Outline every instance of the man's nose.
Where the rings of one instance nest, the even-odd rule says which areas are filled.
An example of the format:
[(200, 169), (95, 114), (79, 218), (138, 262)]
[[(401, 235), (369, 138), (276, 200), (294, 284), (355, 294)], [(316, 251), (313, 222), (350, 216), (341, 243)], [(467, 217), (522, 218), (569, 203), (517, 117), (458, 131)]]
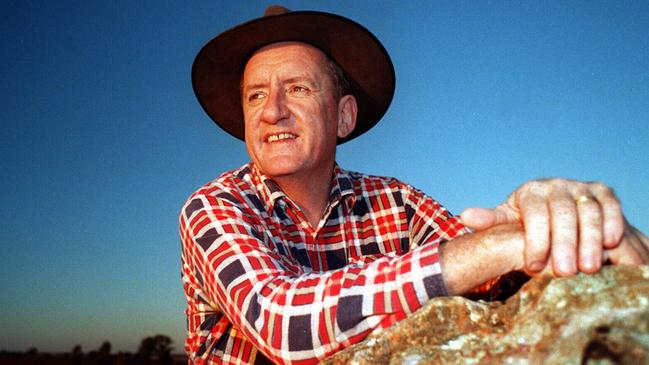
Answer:
[(270, 91), (263, 109), (262, 118), (264, 122), (274, 124), (284, 119), (288, 118), (289, 114), (288, 109), (286, 106), (286, 96), (284, 92), (280, 88), (276, 88)]

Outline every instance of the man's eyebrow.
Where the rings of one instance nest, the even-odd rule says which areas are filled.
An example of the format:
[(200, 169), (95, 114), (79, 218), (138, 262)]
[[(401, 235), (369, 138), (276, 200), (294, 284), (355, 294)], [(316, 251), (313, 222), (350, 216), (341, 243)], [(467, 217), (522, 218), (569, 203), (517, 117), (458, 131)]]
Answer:
[(317, 86), (318, 84), (313, 78), (304, 76), (298, 76), (290, 78), (284, 80), (284, 83), (288, 83), (305, 82), (312, 84)]
[(266, 83), (258, 83), (254, 84), (245, 85), (242, 91), (244, 93), (250, 90), (262, 88), (266, 86), (268, 84)]
[[(301, 82), (305, 82), (309, 84), (316, 89), (319, 88), (319, 83), (314, 80), (313, 78), (305, 76), (295, 76), (282, 81), (283, 84), (289, 84)], [(245, 93), (251, 90), (268, 87), (268, 83), (264, 82), (250, 84), (244, 86), (243, 91)]]

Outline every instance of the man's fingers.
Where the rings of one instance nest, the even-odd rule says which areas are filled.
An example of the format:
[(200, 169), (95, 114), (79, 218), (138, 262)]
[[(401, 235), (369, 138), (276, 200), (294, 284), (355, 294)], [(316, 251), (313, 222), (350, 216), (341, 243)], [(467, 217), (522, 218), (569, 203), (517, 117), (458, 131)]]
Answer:
[(521, 210), (521, 216), (525, 230), (525, 238), (526, 242), (524, 250), (525, 270), (530, 274), (536, 274), (545, 268), (550, 248), (550, 219), (548, 207), (546, 200), (538, 196), (532, 195), (526, 199), (526, 203), (520, 204)]
[(649, 239), (636, 229), (628, 224), (624, 236), (621, 242), (617, 247), (606, 251), (610, 261), (614, 264), (628, 265), (649, 264)]
[(468, 227), (478, 231), (486, 229), (494, 225), (495, 221), (495, 216), (490, 209), (480, 208), (466, 208), (460, 215), (463, 224)]
[(594, 196), (600, 204), (603, 216), (603, 220), (602, 224), (603, 228), (603, 243), (605, 248), (612, 248), (619, 244), (623, 236), (625, 223), (620, 202), (613, 192), (613, 190), (604, 185), (597, 183), (591, 183), (590, 186)]
[(577, 229), (578, 225), (577, 214), (577, 209), (572, 195), (565, 190), (560, 190), (555, 193), (551, 194), (549, 203), (551, 218), (551, 235), (552, 243), (551, 247), (553, 271), (559, 276), (574, 275), (577, 271)]
[(609, 259), (613, 264), (620, 265), (638, 265), (644, 263), (640, 253), (636, 248), (634, 244), (628, 239), (624, 239), (618, 246), (614, 248), (607, 251)]
[(528, 274), (537, 274), (549, 264), (557, 276), (573, 275), (579, 271), (590, 273), (596, 272), (601, 268), (604, 249), (619, 263), (629, 263), (647, 260), (633, 248), (633, 244), (628, 242), (619, 251), (609, 251), (620, 244), (624, 235), (625, 223), (620, 204), (612, 189), (600, 183), (592, 182), (587, 183), (561, 179), (546, 179), (527, 182), (517, 189), (506, 202), (495, 209), (470, 208), (461, 213), (461, 218), (466, 226), (479, 231), (500, 224), (522, 222), (525, 230), (524, 267)]
[(576, 204), (578, 215), (579, 235), (578, 258), (579, 271), (590, 273), (595, 273), (601, 268), (603, 247), (602, 246), (602, 221), (603, 219), (600, 204), (593, 198), (591, 198), (587, 195), (582, 195), (586, 198), (581, 199), (577, 199)]
[(494, 209), (480, 208), (475, 207), (466, 209), (459, 215), (464, 225), (477, 231), (484, 230), (496, 225), (516, 223), (519, 222), (518, 217), (508, 215), (505, 211), (505, 209), (500, 207)]

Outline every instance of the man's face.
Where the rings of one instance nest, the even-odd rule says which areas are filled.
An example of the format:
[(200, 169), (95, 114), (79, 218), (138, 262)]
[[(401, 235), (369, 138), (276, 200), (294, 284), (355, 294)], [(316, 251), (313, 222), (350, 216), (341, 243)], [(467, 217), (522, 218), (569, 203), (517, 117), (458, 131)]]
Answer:
[(271, 177), (298, 176), (304, 178), (314, 177), (323, 172), (331, 169), (335, 159), (339, 113), (338, 102), (335, 96), (334, 86), (331, 76), (327, 73), (325, 63), (326, 56), (318, 49), (302, 43), (286, 42), (269, 45), (257, 51), (250, 59), (245, 68), (242, 81), (242, 100), (245, 128), (246, 147), (251, 158), (261, 172)]

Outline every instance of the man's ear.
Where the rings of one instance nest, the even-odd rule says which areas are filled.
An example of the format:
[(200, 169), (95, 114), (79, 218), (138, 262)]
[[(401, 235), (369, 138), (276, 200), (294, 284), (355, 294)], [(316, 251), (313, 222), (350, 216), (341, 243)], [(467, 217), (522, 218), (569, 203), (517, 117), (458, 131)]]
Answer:
[(338, 121), (337, 136), (340, 138), (344, 138), (348, 136), (354, 129), (356, 125), (357, 111), (357, 104), (354, 95), (345, 95), (340, 99), (338, 107)]

